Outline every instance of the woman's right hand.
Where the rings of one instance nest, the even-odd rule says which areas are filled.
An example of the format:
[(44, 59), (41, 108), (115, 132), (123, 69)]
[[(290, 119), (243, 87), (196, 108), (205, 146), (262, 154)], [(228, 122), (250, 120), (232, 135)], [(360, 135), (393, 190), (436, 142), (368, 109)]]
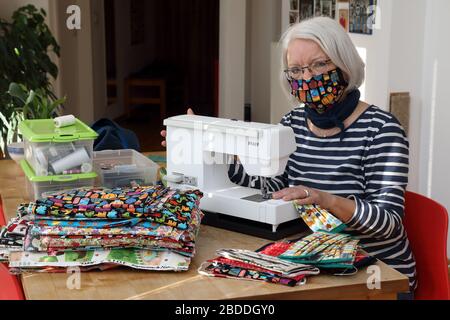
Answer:
[[(160, 133), (163, 138), (164, 138), (162, 142), (161, 143), (162, 146), (166, 147), (166, 139), (165, 141), (166, 135), (166, 130), (162, 130)], [(194, 113), (192, 109), (190, 108), (188, 108), (187, 113), (189, 115), (194, 115)]]

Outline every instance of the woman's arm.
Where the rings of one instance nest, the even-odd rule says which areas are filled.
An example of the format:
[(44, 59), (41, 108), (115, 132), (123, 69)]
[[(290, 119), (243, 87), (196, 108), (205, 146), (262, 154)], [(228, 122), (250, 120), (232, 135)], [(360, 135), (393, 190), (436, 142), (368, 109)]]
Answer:
[(374, 138), (363, 160), (364, 174), (366, 182), (365, 193), (364, 197), (350, 196), (356, 202), (356, 209), (351, 219), (347, 222), (347, 226), (363, 234), (369, 235), (378, 239), (388, 239), (400, 236), (404, 231), (402, 220), (404, 216), (404, 195), (408, 181), (409, 163), (409, 144), (403, 129), (397, 120), (393, 119), (382, 127)]
[[(233, 163), (230, 164), (228, 172), (229, 180), (238, 185), (259, 189), (260, 189), (261, 185), (261, 180), (259, 176), (251, 176), (246, 173), (242, 164), (238, 160), (234, 159)], [(271, 178), (266, 178), (266, 184), (270, 192), (278, 191), (288, 186), (288, 175), (286, 170), (282, 175)]]
[(380, 239), (389, 239), (401, 235), (403, 231), (402, 219), (404, 215), (404, 194), (408, 180), (408, 152), (409, 145), (403, 129), (399, 123), (393, 120), (385, 124), (374, 137), (363, 158), (363, 168), (365, 180), (365, 193), (363, 197), (353, 196), (346, 198), (337, 196), (318, 190), (301, 186), (292, 187), (273, 194), (274, 199), (295, 200), (300, 204), (316, 204), (328, 210), (349, 227), (363, 234)]
[(356, 204), (354, 200), (338, 196), (315, 189), (302, 186), (296, 186), (281, 190), (272, 194), (273, 199), (282, 199), (286, 201), (290, 201), (294, 200), (298, 205), (317, 204), (322, 208), (327, 210), (333, 213), (333, 215), (346, 224), (352, 217), (356, 208)]

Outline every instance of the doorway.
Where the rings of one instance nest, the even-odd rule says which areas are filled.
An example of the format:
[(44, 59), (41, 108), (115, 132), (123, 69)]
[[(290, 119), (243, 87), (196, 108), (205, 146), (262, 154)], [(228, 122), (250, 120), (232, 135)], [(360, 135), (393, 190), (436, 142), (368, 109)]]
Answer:
[(163, 127), (161, 118), (186, 113), (186, 106), (191, 106), (197, 114), (209, 116), (218, 116), (219, 24), (220, 0), (126, 0), (104, 0), (106, 64), (106, 89), (108, 96), (107, 114), (124, 127), (133, 130), (139, 137), (142, 152), (164, 150), (160, 145), (160, 131)]

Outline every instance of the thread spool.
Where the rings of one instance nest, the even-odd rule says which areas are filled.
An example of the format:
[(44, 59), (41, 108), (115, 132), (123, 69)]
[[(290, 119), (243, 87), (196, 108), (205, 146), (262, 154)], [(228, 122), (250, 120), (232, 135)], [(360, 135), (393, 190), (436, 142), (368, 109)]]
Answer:
[[(66, 157), (67, 156), (73, 153), (77, 150), (73, 143), (64, 144), (66, 143), (62, 144), (59, 144), (49, 147), (47, 154), (48, 156), (48, 164), (55, 163), (55, 162)], [(53, 170), (52, 165), (48, 165), (48, 169), (51, 173)], [(56, 172), (53, 173), (57, 174)]]
[(34, 156), (39, 166), (43, 167), (47, 167), (48, 164), (46, 154), (45, 156), (46, 150), (46, 148), (32, 148), (31, 154), (34, 154)]
[(81, 169), (69, 169), (71, 170), (66, 170), (62, 172), (64, 175), (69, 174), (78, 174), (82, 173)]
[(89, 163), (83, 163), (81, 166), (81, 171), (82, 173), (86, 173), (91, 172), (93, 168), (91, 164)]
[(54, 123), (55, 127), (59, 128), (69, 126), (75, 124), (76, 120), (76, 118), (72, 115), (64, 115), (66, 116), (62, 116), (54, 118)]
[(88, 153), (87, 153), (85, 147), (74, 150), (76, 151), (54, 162), (50, 163), (50, 166), (56, 174), (59, 174), (66, 170), (72, 169), (73, 168), (78, 167), (86, 163), (90, 163), (91, 160)]
[(49, 174), (48, 170), (44, 168), (39, 168), (41, 169), (38, 169), (37, 175), (40, 176), (48, 176)]
[(46, 154), (47, 152), (47, 148), (43, 147), (34, 147), (34, 148), (30, 146), (30, 158), (34, 158), (35, 159), (33, 168), (35, 171), (36, 175), (41, 176), (47, 176), (49, 175), (48, 168), (48, 163)]

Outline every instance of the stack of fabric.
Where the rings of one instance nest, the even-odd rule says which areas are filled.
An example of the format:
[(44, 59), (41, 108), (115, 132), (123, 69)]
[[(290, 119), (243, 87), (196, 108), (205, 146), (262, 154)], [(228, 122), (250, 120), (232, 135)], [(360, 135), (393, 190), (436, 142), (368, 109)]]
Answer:
[(289, 286), (294, 286), (304, 284), (308, 275), (314, 275), (319, 273), (319, 269), (314, 267), (282, 260), (276, 257), (278, 248), (275, 246), (270, 248), (266, 248), (260, 252), (255, 252), (247, 250), (235, 249), (222, 249), (217, 251), (219, 257), (209, 260), (200, 267), (198, 271), (200, 274), (208, 276), (239, 279), (246, 280), (262, 281), (281, 284)]
[(40, 271), (64, 271), (68, 267), (79, 267), (83, 270), (89, 270), (93, 268), (107, 268), (118, 265), (124, 265), (135, 268), (149, 270), (164, 270), (183, 271), (188, 269), (191, 259), (195, 253), (195, 242), (203, 215), (199, 208), (199, 202), (203, 194), (197, 190), (175, 190), (158, 185), (159, 186), (106, 189), (101, 188), (72, 190), (55, 194), (26, 205), (19, 206), (17, 219), (27, 226), (22, 239), (22, 251), (9, 251), (9, 264), (17, 273), (25, 270)]
[(257, 280), (293, 286), (305, 284), (308, 276), (315, 275), (322, 271), (336, 275), (347, 275), (355, 273), (361, 268), (373, 263), (377, 260), (358, 248), (358, 240), (353, 239), (348, 235), (319, 231), (297, 240), (286, 240), (270, 243), (255, 251), (235, 249), (223, 249), (217, 251), (218, 257), (206, 261), (198, 270), (200, 274), (209, 276), (247, 280)]
[(331, 268), (340, 268), (347, 269), (353, 266), (357, 252), (359, 240), (353, 239), (350, 235), (344, 234), (338, 234), (321, 231), (323, 232), (316, 232), (290, 245), (288, 249), (279, 255), (279, 258), (294, 262), (317, 266), (322, 269)]
[(24, 240), (28, 227), (28, 222), (19, 218), (15, 218), (10, 221), (6, 227), (0, 227), (0, 262), (8, 261), (10, 252), (15, 251), (22, 251)]

